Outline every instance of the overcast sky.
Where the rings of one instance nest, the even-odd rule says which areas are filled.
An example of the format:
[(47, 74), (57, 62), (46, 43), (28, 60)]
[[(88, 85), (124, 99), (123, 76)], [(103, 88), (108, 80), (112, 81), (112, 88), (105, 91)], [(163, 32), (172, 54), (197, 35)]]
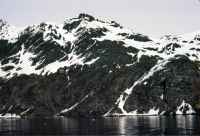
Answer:
[(105, 18), (110, 18), (118, 22), (122, 25), (126, 27), (130, 28), (137, 32), (143, 33), (155, 37), (159, 37), (165, 34), (178, 34), (190, 32), (200, 30), (200, 0), (0, 0), (0, 18), (7, 20), (11, 24), (18, 26), (23, 26), (29, 24), (33, 24), (38, 23), (43, 21), (58, 22), (62, 22), (65, 18), (76, 17), (80, 13), (84, 12), (98, 17)]

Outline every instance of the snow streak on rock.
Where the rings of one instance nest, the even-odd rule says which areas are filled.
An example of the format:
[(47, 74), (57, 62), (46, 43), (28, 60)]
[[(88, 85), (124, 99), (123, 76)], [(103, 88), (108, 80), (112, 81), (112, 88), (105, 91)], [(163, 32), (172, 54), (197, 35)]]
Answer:
[[(154, 73), (160, 71), (164, 69), (166, 64), (170, 61), (166, 60), (163, 61), (156, 65), (152, 68), (150, 70), (148, 73), (146, 73), (136, 81), (134, 83), (130, 88), (128, 88), (121, 94), (116, 103), (117, 104), (119, 109), (121, 109), (122, 113), (122, 114), (119, 115), (136, 115), (134, 114), (138, 112), (136, 111), (130, 112), (128, 113), (124, 108), (124, 104), (125, 106), (126, 101), (128, 98), (132, 93), (133, 90), (134, 92), (134, 88), (139, 84), (142, 84), (144, 82), (152, 76), (153, 76)], [(154, 109), (150, 109), (148, 113), (144, 113), (144, 115), (157, 115), (159, 111), (158, 109), (152, 108)]]
[(87, 95), (80, 100), (80, 101), (75, 103), (75, 104), (68, 108), (62, 110), (59, 114), (65, 114), (73, 110), (87, 99), (89, 99), (87, 98), (91, 95), (89, 94)]

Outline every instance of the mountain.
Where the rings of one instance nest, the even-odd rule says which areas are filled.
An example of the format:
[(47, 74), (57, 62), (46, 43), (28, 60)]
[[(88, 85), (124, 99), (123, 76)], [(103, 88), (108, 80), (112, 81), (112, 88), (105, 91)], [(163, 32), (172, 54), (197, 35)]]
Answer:
[(87, 14), (80, 14), (77, 18), (66, 19), (63, 24), (48, 23), (44, 22), (39, 24), (18, 29), (1, 20), (0, 23), (0, 78), (0, 116), (14, 115), (24, 117), (47, 116), (82, 116), (86, 117), (97, 116), (143, 115), (160, 115), (183, 114), (198, 114), (200, 107), (199, 78), (200, 54), (200, 32), (182, 35), (166, 35), (159, 39), (155, 39), (150, 37), (125, 28), (118, 23), (114, 21), (99, 19)]

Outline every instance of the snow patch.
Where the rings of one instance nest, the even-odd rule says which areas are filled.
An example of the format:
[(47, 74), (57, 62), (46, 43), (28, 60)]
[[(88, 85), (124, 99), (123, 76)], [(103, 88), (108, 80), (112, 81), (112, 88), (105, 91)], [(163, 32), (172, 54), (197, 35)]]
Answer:
[(161, 94), (160, 99), (163, 100), (164, 98), (164, 94)]
[(8, 22), (4, 22), (3, 25), (0, 19), (0, 40), (7, 40), (11, 43), (12, 43), (16, 42), (18, 37), (20, 33), (24, 28), (22, 27), (18, 27), (12, 26), (8, 24), (6, 23)]
[(127, 114), (127, 112), (123, 109), (125, 108), (123, 108), (126, 101), (128, 97), (127, 98), (127, 94), (121, 94), (116, 103), (114, 104), (117, 104), (119, 109), (121, 110), (123, 114)]
[(153, 116), (162, 115), (160, 114), (159, 113), (159, 109), (154, 107), (150, 109), (148, 110), (150, 111), (142, 113), (138, 113), (138, 110), (135, 110), (130, 112), (116, 113), (111, 113), (111, 110), (113, 109), (109, 110), (105, 115), (104, 113), (104, 117), (111, 116)]
[(1, 114), (0, 113), (0, 118), (21, 118), (19, 115), (10, 113), (6, 113), (5, 115)]
[[(20, 51), (15, 55), (15, 57), (19, 56), (19, 62), (17, 64), (13, 63), (11, 63), (11, 62), (4, 65), (1, 65), (0, 68), (0, 76), (3, 77), (11, 78), (13, 75), (18, 74), (16, 75), (25, 74), (30, 74), (34, 73), (39, 74), (40, 72), (39, 70), (35, 70), (36, 66), (37, 68), (37, 64), (34, 66), (32, 66), (32, 61), (31, 59), (36, 55), (34, 55), (26, 50), (25, 51), (24, 45), (20, 46), (22, 47)], [(8, 70), (8, 72), (3, 71), (2, 68), (2, 67), (6, 67), (7, 66), (13, 66), (14, 68), (10, 70)], [(9, 71), (9, 73), (11, 74), (7, 75)], [(21, 70), (18, 70), (19, 69)]]
[(186, 103), (185, 100), (183, 100), (180, 106), (177, 107), (176, 115), (177, 114), (181, 114), (179, 115), (186, 114), (195, 114), (196, 113), (190, 104)]
[(149, 83), (146, 81), (142, 84), (147, 85)]
[(66, 43), (69, 42), (73, 43), (75, 39), (76, 39), (78, 38), (74, 35), (76, 34), (72, 32), (69, 32), (63, 29), (63, 24), (47, 23), (46, 22), (45, 28), (44, 35), (43, 33), (43, 38), (45, 41), (52, 40), (56, 42), (60, 45), (62, 46), (66, 46)]
[(159, 109), (154, 107), (150, 109), (149, 110), (149, 111), (145, 113), (138, 113), (137, 110), (127, 113), (126, 115), (139, 115), (146, 116), (159, 115)]

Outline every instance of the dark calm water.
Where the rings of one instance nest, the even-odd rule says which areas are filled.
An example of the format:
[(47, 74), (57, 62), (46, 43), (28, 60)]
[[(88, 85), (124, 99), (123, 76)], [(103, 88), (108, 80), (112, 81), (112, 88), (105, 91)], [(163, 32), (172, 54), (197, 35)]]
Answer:
[(28, 135), (131, 135), (189, 135), (200, 135), (200, 116), (183, 116), (179, 115), (181, 116), (171, 117), (145, 116), (121, 117), (113, 117), (97, 119), (86, 119), (60, 118), (42, 119), (36, 118), (38, 119), (0, 119), (0, 134), (5, 136), (10, 135), (21, 135), (19, 136)]

